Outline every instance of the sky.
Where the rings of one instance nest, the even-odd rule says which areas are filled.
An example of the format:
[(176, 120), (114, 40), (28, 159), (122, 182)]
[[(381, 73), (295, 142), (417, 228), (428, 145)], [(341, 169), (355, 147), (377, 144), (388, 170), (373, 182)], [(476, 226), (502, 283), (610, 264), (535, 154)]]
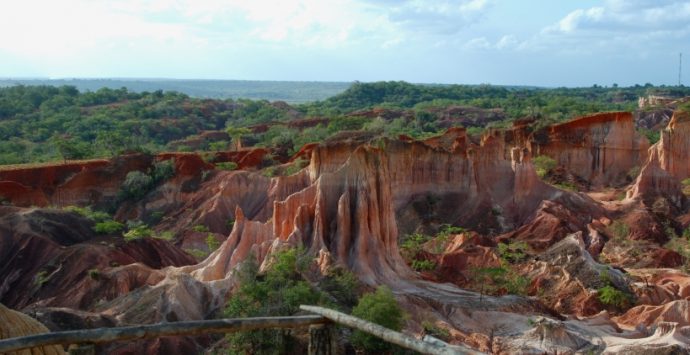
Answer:
[(556, 86), (629, 85), (651, 83), (655, 85), (676, 85), (678, 81), (679, 53), (684, 53), (685, 74), (681, 83), (690, 85), (690, 1), (660, 0), (276, 0), (3, 0), (0, 4), (0, 78), (159, 78), (368, 82), (383, 80), (401, 80), (418, 83), (439, 83)]

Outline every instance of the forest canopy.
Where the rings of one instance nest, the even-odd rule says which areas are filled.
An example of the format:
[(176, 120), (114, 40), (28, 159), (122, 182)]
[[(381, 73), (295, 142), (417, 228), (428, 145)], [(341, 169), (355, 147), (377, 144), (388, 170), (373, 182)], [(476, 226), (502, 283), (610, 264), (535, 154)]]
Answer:
[[(270, 102), (266, 100), (196, 98), (174, 91), (133, 92), (124, 87), (119, 89), (103, 88), (93, 91), (80, 92), (75, 86), (15, 86), (0, 88), (0, 164), (11, 164), (102, 157), (106, 157), (132, 150), (142, 150), (152, 152), (189, 149), (184, 144), (174, 144), (207, 131), (223, 131), (228, 127), (253, 127), (302, 119), (321, 119), (323, 124), (309, 127), (306, 135), (293, 128), (278, 127), (248, 138), (256, 143), (268, 145), (289, 143), (292, 151), (299, 149), (300, 144), (322, 140), (344, 130), (371, 130), (391, 135), (406, 134), (416, 137), (435, 133), (456, 123), (441, 124), (442, 111), (450, 107), (476, 108), (481, 116), (488, 114), (496, 125), (525, 117), (533, 117), (546, 122), (555, 122), (590, 113), (618, 110), (636, 110), (638, 97), (656, 95), (689, 96), (690, 87), (654, 87), (650, 85), (629, 87), (547, 88), (512, 87), (483, 85), (423, 85), (398, 82), (355, 83), (343, 92), (325, 100), (290, 106), (284, 102)], [(394, 119), (378, 119), (355, 114), (373, 108), (396, 111), (400, 114)], [(470, 127), (481, 129), (486, 121), (469, 122)], [(201, 149), (225, 148), (222, 143), (215, 146), (204, 145)]]

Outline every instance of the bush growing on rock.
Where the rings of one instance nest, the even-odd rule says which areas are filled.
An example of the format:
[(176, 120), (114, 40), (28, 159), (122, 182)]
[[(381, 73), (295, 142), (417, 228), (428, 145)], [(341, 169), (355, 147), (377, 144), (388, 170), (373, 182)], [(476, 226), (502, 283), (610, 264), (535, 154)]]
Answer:
[[(361, 297), (357, 305), (352, 312), (353, 316), (372, 322), (393, 330), (397, 331), (401, 330), (404, 323), (404, 314), (402, 309), (397, 302), (390, 289), (385, 286), (379, 286), (375, 292), (366, 294)], [(386, 351), (392, 349), (392, 344), (386, 342), (372, 335), (359, 331), (354, 331), (351, 337), (351, 342), (356, 347), (374, 353)]]
[(598, 298), (603, 304), (612, 306), (620, 308), (624, 306), (629, 303), (629, 296), (623, 292), (610, 285), (607, 285), (598, 289)]
[(153, 237), (154, 233), (152, 229), (147, 226), (142, 224), (134, 227), (129, 229), (130, 230), (123, 234), (124, 239), (128, 242), (149, 237)]
[(137, 200), (143, 198), (147, 192), (148, 192), (153, 181), (152, 177), (140, 171), (130, 171), (127, 175), (120, 189), (119, 197), (124, 200), (128, 199)]
[(124, 228), (123, 224), (113, 220), (105, 221), (96, 223), (93, 229), (96, 233), (101, 234), (111, 234), (121, 232)]
[[(319, 304), (323, 298), (320, 292), (314, 290), (308, 282), (302, 278), (301, 273), (305, 271), (306, 265), (304, 254), (298, 249), (288, 249), (272, 256), (271, 265), (264, 275), (259, 275), (259, 266), (254, 256), (250, 255), (240, 267), (238, 276), (240, 283), (239, 288), (228, 301), (224, 312), (226, 317), (286, 316), (298, 312), (300, 304)], [(236, 333), (229, 335), (230, 351), (234, 353), (270, 353), (285, 352), (294, 347), (295, 340), (290, 336), (291, 330), (272, 330), (265, 329), (256, 331)]]
[(544, 178), (548, 172), (556, 167), (556, 162), (553, 158), (543, 155), (541, 155), (534, 158), (533, 161), (537, 174), (540, 178)]
[(173, 159), (166, 160), (154, 163), (148, 174), (141, 171), (131, 171), (127, 174), (118, 194), (118, 198), (121, 200), (138, 200), (142, 198), (152, 189), (158, 184), (169, 179), (174, 176), (175, 172)]
[(218, 162), (220, 163), (215, 163), (215, 167), (218, 169), (222, 170), (231, 171), (235, 170), (238, 168), (238, 164), (234, 162)]

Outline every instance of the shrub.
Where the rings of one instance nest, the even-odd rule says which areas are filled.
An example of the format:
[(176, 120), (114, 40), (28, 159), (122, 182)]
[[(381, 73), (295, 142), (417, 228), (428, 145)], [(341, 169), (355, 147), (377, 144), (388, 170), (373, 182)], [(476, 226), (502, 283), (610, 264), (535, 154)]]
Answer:
[(150, 176), (140, 171), (130, 171), (127, 175), (120, 189), (119, 196), (122, 199), (127, 199), (138, 200), (144, 197), (151, 187), (153, 183), (153, 178)]
[(208, 252), (198, 249), (184, 249), (185, 253), (186, 252), (197, 260), (202, 260), (206, 258), (209, 254)]
[[(404, 314), (402, 309), (397, 302), (389, 288), (385, 286), (379, 286), (375, 292), (366, 294), (362, 296), (352, 312), (353, 316), (372, 322), (393, 330), (398, 331), (402, 329), (404, 318)], [(383, 352), (391, 349), (392, 345), (372, 335), (356, 330), (351, 337), (352, 346), (372, 352)]]
[[(258, 273), (259, 267), (254, 256), (250, 255), (240, 267), (238, 274), (240, 285), (236, 293), (232, 295), (227, 304), (225, 310), (225, 317), (251, 317), (264, 316), (291, 315), (298, 311), (300, 304), (318, 304), (322, 297), (320, 293), (312, 289), (310, 285), (300, 276), (305, 266), (302, 252), (296, 249), (289, 249), (273, 255), (270, 266), (262, 278)], [(235, 333), (228, 336), (231, 352), (254, 353), (272, 353), (285, 352), (292, 347), (293, 340), (287, 331), (270, 330), (266, 329), (256, 331)]]
[(40, 287), (47, 282), (50, 278), (47, 271), (39, 271), (35, 276), (34, 280), (34, 284)]
[(235, 170), (238, 168), (238, 164), (234, 162), (222, 162), (218, 163), (215, 163), (215, 167), (218, 169), (222, 170), (231, 171)]
[(496, 294), (503, 290), (510, 294), (526, 295), (530, 281), (525, 277), (520, 275), (511, 268), (504, 266), (499, 267), (490, 267), (476, 268), (472, 270), (472, 282), (474, 286), (480, 293), (480, 299), (485, 294)]
[(404, 258), (410, 263), (415, 258), (417, 254), (423, 250), (423, 246), (421, 246), (432, 238), (422, 233), (415, 233), (413, 234), (407, 235), (402, 239), (401, 246), (401, 253)]
[(536, 171), (537, 175), (541, 178), (545, 177), (548, 172), (556, 167), (556, 162), (553, 158), (543, 155), (541, 155), (534, 158), (533, 161)]
[(498, 244), (498, 253), (500, 257), (504, 262), (511, 263), (515, 263), (523, 261), (526, 257), (526, 254), (528, 247), (527, 243), (523, 241), (515, 241), (517, 242), (501, 243)]
[(629, 303), (629, 299), (628, 295), (621, 291), (610, 285), (607, 285), (598, 289), (598, 298), (603, 304), (607, 305), (611, 305), (620, 308)]
[(321, 282), (320, 289), (332, 296), (339, 303), (349, 307), (355, 306), (358, 300), (357, 290), (359, 287), (359, 281), (355, 275), (351, 271), (341, 268), (337, 268), (329, 273)]
[(154, 234), (152, 229), (147, 226), (142, 224), (143, 225), (138, 225), (132, 228), (123, 235), (124, 239), (128, 242), (144, 238), (152, 237)]
[(67, 206), (62, 209), (70, 212), (76, 213), (91, 220), (95, 222), (101, 222), (106, 221), (111, 219), (111, 217), (108, 213), (100, 211), (94, 211), (89, 207)]
[(423, 321), (422, 326), (426, 334), (427, 334), (441, 340), (446, 341), (446, 342), (450, 340), (450, 332), (446, 329), (435, 325), (435, 324), (428, 321)]
[(628, 225), (623, 221), (619, 220), (615, 220), (608, 228), (609, 232), (611, 233), (614, 238), (618, 240), (622, 240), (628, 237), (629, 233), (630, 233)]
[(553, 185), (557, 187), (557, 188), (568, 191), (577, 191), (577, 186), (572, 183), (568, 182), (560, 182), (562, 183), (557, 183)]
[(99, 280), (101, 276), (100, 271), (100, 270), (99, 270), (95, 268), (88, 270), (88, 272), (87, 273), (90, 278), (94, 280)]
[(221, 243), (217, 240), (214, 234), (210, 233), (206, 237), (205, 241), (210, 252), (213, 252), (218, 249)]
[(155, 162), (153, 166), (153, 170), (151, 173), (152, 183), (155, 184), (169, 179), (174, 176), (175, 172), (175, 161), (176, 160), (172, 159), (156, 162)]
[(641, 170), (640, 166), (634, 166), (628, 171), (627, 176), (630, 180), (635, 180), (639, 175), (641, 171)]
[(683, 187), (683, 193), (686, 195), (690, 195), (690, 178), (687, 178), (683, 180), (682, 179), (681, 183)]
[(172, 241), (174, 239), (174, 235), (173, 232), (169, 231), (164, 231), (164, 232), (154, 235), (154, 238), (160, 239), (168, 241)]
[(262, 175), (266, 177), (273, 177), (277, 176), (278, 172), (277, 167), (273, 166), (269, 166), (262, 170)]
[(109, 220), (105, 221), (96, 223), (93, 229), (96, 233), (101, 234), (112, 234), (117, 233), (123, 230), (124, 226), (123, 224), (113, 220)]
[(207, 226), (200, 224), (192, 227), (192, 231), (202, 233), (209, 232), (209, 230)]
[(412, 260), (411, 267), (416, 271), (431, 271), (435, 269), (437, 265), (434, 261), (430, 260), (422, 260), (414, 259), (416, 260)]

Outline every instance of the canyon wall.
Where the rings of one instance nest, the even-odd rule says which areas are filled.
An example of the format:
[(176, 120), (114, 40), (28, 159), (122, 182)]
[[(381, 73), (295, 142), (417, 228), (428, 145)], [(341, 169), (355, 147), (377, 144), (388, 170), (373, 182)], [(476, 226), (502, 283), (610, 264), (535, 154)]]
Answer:
[(580, 176), (595, 186), (605, 186), (625, 183), (628, 173), (635, 167), (639, 167), (644, 163), (649, 145), (647, 139), (636, 133), (632, 114), (625, 112), (613, 112), (593, 115), (579, 118), (563, 123), (554, 125), (546, 128), (546, 134), (536, 134), (532, 137), (531, 148), (534, 155), (546, 155), (555, 159), (557, 163), (576, 175)]

